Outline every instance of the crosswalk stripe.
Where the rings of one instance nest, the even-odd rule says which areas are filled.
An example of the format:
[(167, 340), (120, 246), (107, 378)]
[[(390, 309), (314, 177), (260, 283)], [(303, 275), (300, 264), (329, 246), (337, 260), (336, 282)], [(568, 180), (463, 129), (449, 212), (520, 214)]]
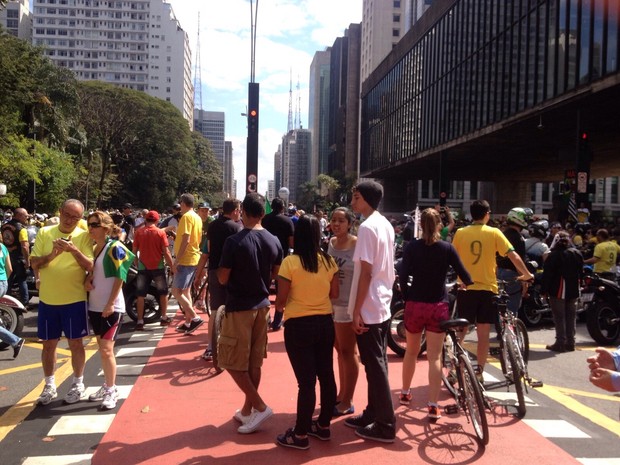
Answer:
[(33, 457), (27, 457), (21, 465), (90, 465), (93, 454), (78, 454), (74, 455), (49, 456)]
[(590, 438), (592, 437), (570, 423), (564, 420), (552, 420), (530, 419), (522, 419), (522, 421), (544, 437), (549, 438)]

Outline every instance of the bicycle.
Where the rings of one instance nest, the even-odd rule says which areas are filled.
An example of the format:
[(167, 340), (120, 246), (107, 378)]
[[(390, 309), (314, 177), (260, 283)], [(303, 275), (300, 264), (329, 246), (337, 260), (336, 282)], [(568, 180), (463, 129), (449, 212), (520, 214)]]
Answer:
[(526, 413), (525, 393), (528, 389), (528, 385), (532, 387), (539, 387), (543, 384), (539, 381), (533, 381), (529, 375), (527, 364), (529, 357), (529, 337), (525, 324), (510, 311), (507, 306), (509, 297), (504, 288), (506, 281), (498, 281), (500, 292), (494, 299), (494, 304), (498, 310), (498, 321), (496, 326), (499, 337), (499, 347), (498, 352), (501, 368), (506, 380), (485, 386), (488, 390), (497, 387), (514, 385), (517, 398), (517, 416), (522, 418)]
[[(443, 367), (442, 376), (444, 383), (455, 399), (455, 405), (445, 406), (446, 414), (454, 414), (460, 410), (466, 415), (468, 422), (472, 424), (475, 434), (482, 445), (488, 444), (489, 440), (488, 424), (485, 409), (485, 402), (481, 388), (466, 350), (462, 346), (458, 339), (458, 333), (471, 325), (467, 319), (450, 319), (441, 323), (440, 327), (446, 334), (443, 351)], [(450, 383), (450, 377), (454, 378), (455, 384)]]

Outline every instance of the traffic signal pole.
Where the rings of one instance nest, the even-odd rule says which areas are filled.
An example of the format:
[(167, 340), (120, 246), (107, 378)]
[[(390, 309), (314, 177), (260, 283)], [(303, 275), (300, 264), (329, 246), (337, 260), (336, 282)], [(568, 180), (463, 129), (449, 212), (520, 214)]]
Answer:
[(248, 121), (248, 127), (246, 163), (246, 194), (250, 193), (257, 192), (258, 153), (259, 112), (259, 83), (250, 82), (248, 86), (248, 111), (247, 115)]

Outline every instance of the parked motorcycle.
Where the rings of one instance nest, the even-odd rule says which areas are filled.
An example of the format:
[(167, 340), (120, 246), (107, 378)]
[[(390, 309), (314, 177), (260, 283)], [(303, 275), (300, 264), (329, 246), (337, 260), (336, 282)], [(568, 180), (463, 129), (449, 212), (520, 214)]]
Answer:
[(527, 294), (523, 297), (518, 317), (529, 327), (533, 327), (539, 325), (544, 317), (551, 317), (551, 308), (547, 299), (542, 297), (541, 290), (542, 268), (539, 267), (537, 261), (527, 261), (526, 265), (528, 269), (534, 276), (534, 282), (529, 286)]
[[(9, 295), (5, 295), (0, 298), (0, 324), (6, 329), (18, 336), (20, 336), (24, 326), (24, 314), (27, 310), (19, 300)], [(0, 341), (0, 349), (5, 349), (10, 345)]]
[[(136, 280), (138, 273), (137, 269), (133, 266), (129, 270), (126, 281), (123, 286), (123, 293), (125, 301), (126, 313), (132, 320), (136, 322), (138, 321), (137, 307), (137, 297)], [(161, 314), (159, 306), (159, 298), (156, 287), (151, 281), (145, 298), (144, 319), (144, 323), (151, 323), (159, 321)]]
[(590, 335), (597, 344), (604, 346), (614, 345), (620, 338), (620, 287), (617, 282), (602, 277), (594, 273), (589, 273), (584, 279), (584, 283), (580, 300), (584, 310), (587, 328)]

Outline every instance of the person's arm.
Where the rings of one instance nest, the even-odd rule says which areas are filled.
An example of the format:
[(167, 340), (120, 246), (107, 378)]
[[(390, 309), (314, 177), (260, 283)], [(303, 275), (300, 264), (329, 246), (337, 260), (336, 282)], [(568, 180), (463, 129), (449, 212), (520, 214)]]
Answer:
[(26, 238), (25, 240), (20, 241), (21, 248), (23, 257), (25, 262), (25, 266), (26, 268), (30, 267), (30, 247), (29, 242), (27, 237), (27, 233), (25, 230), (21, 230), (25, 232)]
[(329, 298), (333, 300), (338, 299), (339, 295), (339, 281), (338, 272), (336, 272), (333, 276), (330, 285), (330, 289)]
[(102, 314), (103, 318), (111, 316), (114, 312), (114, 303), (122, 289), (123, 284), (123, 280), (119, 278), (114, 278), (114, 283), (109, 297), (106, 305), (103, 310)]
[(360, 263), (361, 268), (353, 310), (353, 329), (358, 335), (368, 331), (361, 316), (361, 308), (365, 299), (368, 294), (369, 288), (371, 281), (372, 265), (365, 261), (361, 260)]
[(194, 281), (194, 287), (199, 288), (204, 274), (206, 265), (209, 257), (209, 253), (202, 253), (196, 268), (196, 273)]
[(610, 370), (602, 368), (597, 368), (590, 372), (589, 380), (592, 384), (600, 388), (610, 392), (615, 392), (620, 390), (620, 373)]
[(522, 275), (518, 277), (519, 280), (528, 281), (533, 280), (534, 276), (530, 273), (525, 264), (521, 258), (515, 250), (510, 250), (506, 255), (511, 261), (514, 265), (517, 271)]
[(227, 285), (229, 281), (231, 270), (230, 268), (225, 268), (220, 266), (217, 270), (217, 274), (218, 280), (221, 285)]
[(276, 298), (275, 303), (275, 310), (279, 312), (283, 312), (285, 308), (288, 297), (290, 292), (291, 282), (287, 279), (279, 276), (276, 278), (278, 281), (278, 289)]
[(444, 208), (445, 213), (448, 220), (447, 228), (449, 233), (454, 229), (455, 225), (454, 217), (453, 216), (450, 211), (450, 208), (446, 205)]
[(176, 258), (176, 263), (178, 263), (181, 259), (181, 258), (184, 254), (188, 246), (190, 239), (190, 235), (186, 233), (181, 236), (181, 240), (180, 245)]
[(7, 252), (5, 256), (5, 269), (6, 275), (7, 277), (11, 275), (13, 270), (12, 268), (12, 264), (10, 256), (7, 249)]

